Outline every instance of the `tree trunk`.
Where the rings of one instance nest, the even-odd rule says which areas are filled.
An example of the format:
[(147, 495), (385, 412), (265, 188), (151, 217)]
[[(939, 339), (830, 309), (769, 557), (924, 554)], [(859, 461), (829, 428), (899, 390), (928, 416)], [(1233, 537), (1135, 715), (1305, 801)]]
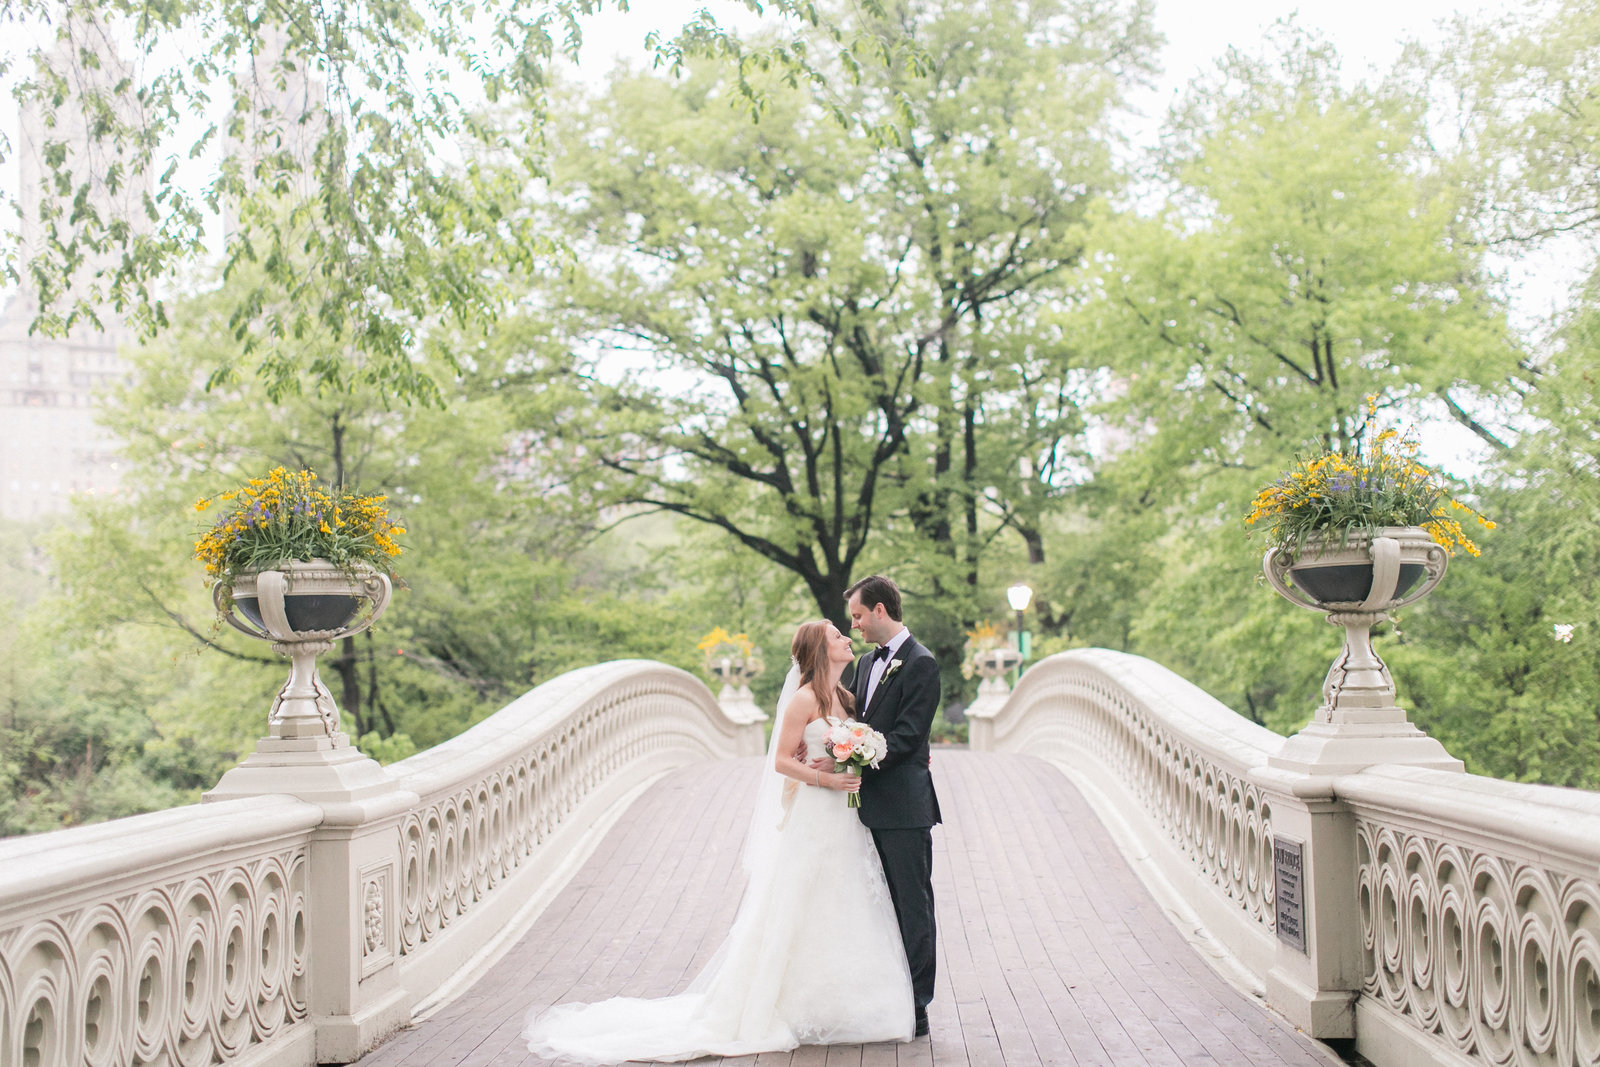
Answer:
[(1024, 526), (1019, 524), (1015, 527), (1024, 541), (1027, 550), (1029, 566), (1043, 565), (1045, 558), (1044, 548), (1041, 532), (1035, 527)]
[(801, 574), (815, 600), (822, 618), (832, 622), (842, 633), (849, 634), (851, 626), (846, 601), (845, 591), (852, 584), (849, 574), (827, 573), (815, 571)]
[(333, 487), (337, 493), (345, 489), (344, 453), (343, 442), (345, 431), (340, 412), (336, 410), (332, 413), (330, 425), (332, 440), (331, 460), (333, 467)]
[(393, 736), (397, 731), (391, 714), (387, 706), (381, 700), (378, 680), (377, 659), (372, 631), (368, 629), (365, 634), (367, 645), (366, 653), (368, 666), (368, 690), (367, 699), (370, 705), (382, 718), (385, 728), (385, 736)]
[[(347, 636), (340, 641), (341, 655), (332, 663), (341, 680), (340, 703), (343, 711), (351, 717), (353, 736), (358, 738), (367, 732), (357, 650), (354, 636)], [(335, 493), (342, 492), (345, 487), (344, 438), (346, 430), (340, 411), (335, 410), (330, 417), (332, 477), (332, 483)]]
[(340, 640), (341, 654), (332, 664), (341, 679), (341, 693), (340, 702), (342, 710), (351, 717), (353, 736), (357, 738), (367, 732), (363, 714), (363, 699), (360, 681), (358, 657), (353, 636), (346, 636)]

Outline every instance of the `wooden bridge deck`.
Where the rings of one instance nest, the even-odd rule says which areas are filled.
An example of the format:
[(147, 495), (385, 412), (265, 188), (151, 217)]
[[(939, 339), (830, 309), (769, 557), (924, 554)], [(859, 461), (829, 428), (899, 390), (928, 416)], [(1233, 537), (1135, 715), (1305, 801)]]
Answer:
[[(1077, 789), (1053, 766), (1031, 757), (937, 751), (934, 770), (947, 823), (934, 831), (939, 964), (930, 1035), (905, 1044), (809, 1047), (778, 1055), (694, 1062), (746, 1067), (898, 1067), (902, 1065), (1216, 1065), (1226, 1067), (1339, 1064), (1338, 1056), (1220, 978), (1174, 927), (1130, 868)], [(731, 925), (744, 878), (737, 859), (759, 760), (745, 759), (681, 770), (654, 784), (635, 802), (521, 942), (469, 989), (428, 1019), (398, 1034), (360, 1061), (362, 1067), (479, 1067), (541, 1064), (519, 1041), (529, 1007), (618, 995), (659, 996), (682, 990), (705, 963)]]

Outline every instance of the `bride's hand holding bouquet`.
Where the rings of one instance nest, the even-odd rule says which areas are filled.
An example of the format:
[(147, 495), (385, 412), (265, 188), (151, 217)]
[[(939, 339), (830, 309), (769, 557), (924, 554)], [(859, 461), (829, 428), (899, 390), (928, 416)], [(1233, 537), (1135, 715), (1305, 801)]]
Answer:
[[(863, 767), (877, 768), (887, 748), (887, 742), (883, 735), (862, 723), (829, 718), (830, 727), (824, 736), (824, 745), (835, 761), (834, 772), (859, 778)], [(860, 808), (859, 790), (848, 792), (847, 807)]]

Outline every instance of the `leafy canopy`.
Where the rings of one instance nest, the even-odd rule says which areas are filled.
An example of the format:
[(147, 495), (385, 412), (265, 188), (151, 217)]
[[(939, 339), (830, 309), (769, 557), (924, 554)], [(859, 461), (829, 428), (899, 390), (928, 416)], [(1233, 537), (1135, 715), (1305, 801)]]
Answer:
[[(237, 344), (222, 349), (208, 374), (211, 386), (257, 375), (274, 402), (305, 388), (339, 392), (363, 383), (396, 400), (441, 401), (439, 379), (461, 370), (451, 351), (425, 344), (438, 329), (487, 329), (516, 295), (508, 280), (550, 259), (557, 251), (518, 196), (538, 176), (552, 66), (560, 56), (578, 57), (585, 16), (607, 6), (606, 0), (496, 0), (365, 0), (329, 5), (309, 0), (68, 0), (16, 0), (0, 18), (43, 30), (54, 42), (31, 53), (17, 92), (25, 108), (40, 116), (44, 133), (24, 162), (37, 167), (46, 193), (38, 218), (25, 221), (24, 250), (8, 249), (0, 267), (39, 300), (34, 328), (56, 335), (111, 310), (150, 336), (166, 327), (173, 281), (207, 257), (206, 226), (224, 223), (223, 277), (243, 279), (226, 319)], [(759, 115), (771, 92), (751, 75), (777, 69), (789, 83), (820, 82), (825, 58), (847, 73), (894, 57), (882, 41), (827, 25), (811, 0), (772, 0), (771, 11), (791, 33), (749, 50), (705, 9), (675, 37), (647, 44), (656, 65), (676, 70), (693, 54), (726, 56), (736, 73), (729, 101)], [(485, 122), (483, 109), (502, 103), (500, 121)], [(878, 0), (863, 0), (861, 11), (882, 12)]]

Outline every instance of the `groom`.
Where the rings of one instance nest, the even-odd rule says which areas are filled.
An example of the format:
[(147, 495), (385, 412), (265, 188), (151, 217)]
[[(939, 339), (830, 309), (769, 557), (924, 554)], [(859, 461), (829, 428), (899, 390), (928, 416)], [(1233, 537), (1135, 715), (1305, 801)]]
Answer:
[(900, 591), (889, 578), (873, 574), (845, 591), (852, 627), (878, 648), (862, 657), (855, 667), (854, 693), (857, 718), (886, 736), (888, 749), (876, 770), (866, 768), (861, 785), (860, 819), (871, 831), (882, 862), (909, 964), (915, 1007), (915, 1035), (928, 1034), (926, 1007), (933, 997), (935, 973), (935, 924), (932, 879), (932, 826), (942, 821), (930, 769), (929, 735), (939, 700), (940, 684), (938, 664), (929, 650), (914, 640), (903, 624)]

